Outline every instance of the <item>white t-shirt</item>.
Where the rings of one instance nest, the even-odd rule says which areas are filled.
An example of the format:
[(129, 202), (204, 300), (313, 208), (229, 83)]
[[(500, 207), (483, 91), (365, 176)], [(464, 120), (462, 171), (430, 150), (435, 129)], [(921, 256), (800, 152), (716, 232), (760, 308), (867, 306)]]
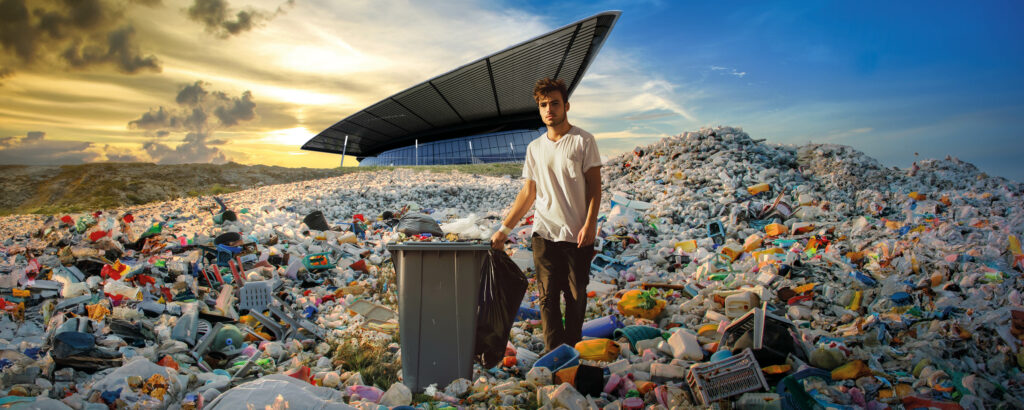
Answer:
[(577, 242), (577, 235), (585, 223), (587, 215), (586, 188), (584, 172), (595, 166), (602, 166), (596, 141), (593, 135), (573, 125), (568, 133), (556, 142), (549, 139), (546, 132), (528, 145), (522, 175), (524, 179), (536, 181), (536, 199), (534, 205), (533, 233), (537, 233), (541, 237), (552, 241)]

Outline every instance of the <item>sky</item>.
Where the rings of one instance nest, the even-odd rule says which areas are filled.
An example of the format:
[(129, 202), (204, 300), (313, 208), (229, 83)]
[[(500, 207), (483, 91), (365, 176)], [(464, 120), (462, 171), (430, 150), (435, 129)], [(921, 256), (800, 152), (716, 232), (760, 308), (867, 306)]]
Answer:
[[(890, 166), (909, 167), (912, 161), (951, 155), (972, 163), (989, 174), (1024, 182), (1024, 133), (1018, 123), (1024, 111), (1024, 4), (1017, 0), (973, 2), (933, 1), (791, 1), (513, 1), (453, 0), (442, 2), (395, 0), (0, 0), (0, 164), (47, 165), (135, 161), (162, 163), (227, 162), (303, 167), (337, 167), (341, 156), (300, 150), (302, 144), (330, 125), (386, 97), (476, 59), (604, 10), (623, 11), (601, 52), (570, 99), (569, 121), (595, 134), (602, 154), (609, 156), (673, 135), (719, 125), (740, 127), (754, 138), (777, 144), (833, 143), (849, 145)], [(349, 156), (346, 167), (358, 163)]]

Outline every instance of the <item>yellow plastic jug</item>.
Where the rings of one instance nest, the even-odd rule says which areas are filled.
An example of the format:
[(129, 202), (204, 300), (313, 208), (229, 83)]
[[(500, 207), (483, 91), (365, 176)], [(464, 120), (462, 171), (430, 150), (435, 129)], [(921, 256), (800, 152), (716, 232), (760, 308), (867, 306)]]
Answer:
[(765, 226), (765, 231), (767, 235), (772, 236), (777, 236), (782, 235), (788, 233), (788, 229), (785, 225), (773, 223)]
[(680, 252), (693, 252), (697, 248), (696, 240), (689, 240), (685, 241), (677, 242), (675, 245), (676, 250)]
[(737, 243), (733, 242), (726, 244), (722, 246), (721, 251), (722, 254), (730, 258), (730, 261), (735, 261), (744, 251), (743, 247)]
[(755, 195), (759, 193), (767, 191), (770, 189), (770, 185), (767, 183), (761, 183), (748, 187), (747, 190), (750, 195)]
[(763, 242), (763, 237), (756, 233), (754, 233), (747, 237), (744, 243), (743, 250), (746, 252), (751, 252), (761, 247)]
[(1015, 235), (1008, 235), (1008, 248), (1013, 255), (1022, 255), (1022, 250), (1021, 243)]
[(619, 344), (609, 339), (603, 338), (580, 341), (574, 346), (580, 355), (580, 359), (607, 362), (615, 361), (619, 356), (620, 352), (620, 348)]

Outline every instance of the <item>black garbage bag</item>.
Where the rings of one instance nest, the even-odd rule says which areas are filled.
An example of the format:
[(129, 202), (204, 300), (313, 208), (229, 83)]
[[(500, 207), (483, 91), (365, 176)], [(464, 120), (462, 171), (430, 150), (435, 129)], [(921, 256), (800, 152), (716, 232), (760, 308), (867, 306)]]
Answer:
[(412, 213), (404, 216), (400, 219), (396, 230), (407, 235), (416, 235), (426, 233), (436, 236), (445, 236), (437, 222), (430, 216), (425, 214), (418, 214)]
[(504, 251), (491, 249), (483, 267), (476, 319), (475, 348), (474, 357), (486, 368), (494, 367), (503, 359), (511, 328), (527, 289), (528, 281), (519, 268)]
[(85, 332), (65, 331), (55, 335), (53, 341), (53, 348), (51, 352), (51, 356), (57, 365), (71, 367), (82, 370), (99, 370), (123, 365), (123, 358), (120, 352), (110, 349), (96, 346), (94, 335)]

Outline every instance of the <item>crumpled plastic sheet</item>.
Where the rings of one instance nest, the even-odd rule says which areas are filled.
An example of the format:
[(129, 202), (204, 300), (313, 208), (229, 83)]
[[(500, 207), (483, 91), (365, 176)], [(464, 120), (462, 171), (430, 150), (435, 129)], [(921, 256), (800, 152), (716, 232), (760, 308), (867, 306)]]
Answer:
[(252, 403), (260, 403), (272, 406), (276, 408), (304, 408), (329, 410), (334, 409), (340, 410), (355, 409), (345, 403), (342, 392), (335, 389), (310, 385), (292, 377), (277, 374), (273, 374), (236, 386), (219, 396), (205, 407), (211, 410), (248, 410)]

